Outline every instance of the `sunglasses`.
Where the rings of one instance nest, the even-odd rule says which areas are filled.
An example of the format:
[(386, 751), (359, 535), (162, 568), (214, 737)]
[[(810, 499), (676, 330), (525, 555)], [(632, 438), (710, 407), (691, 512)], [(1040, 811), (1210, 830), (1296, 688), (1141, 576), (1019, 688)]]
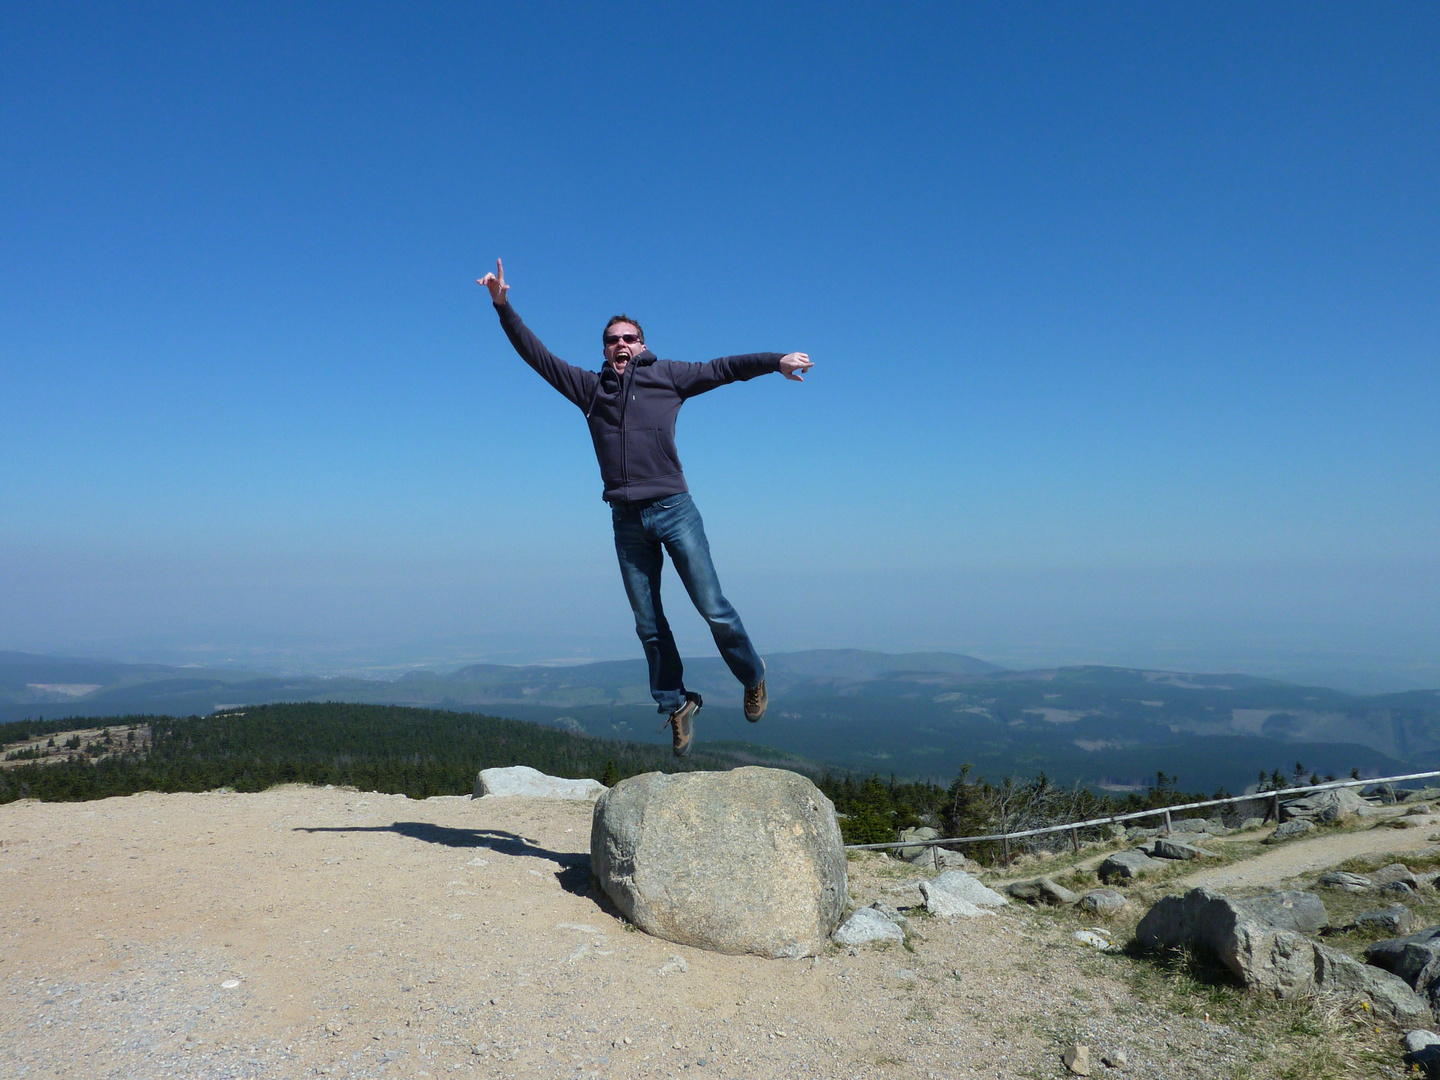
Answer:
[(623, 334), (610, 334), (604, 336), (603, 341), (606, 346), (613, 346), (623, 341), (628, 344), (633, 344), (641, 341), (639, 335), (632, 333), (627, 333)]

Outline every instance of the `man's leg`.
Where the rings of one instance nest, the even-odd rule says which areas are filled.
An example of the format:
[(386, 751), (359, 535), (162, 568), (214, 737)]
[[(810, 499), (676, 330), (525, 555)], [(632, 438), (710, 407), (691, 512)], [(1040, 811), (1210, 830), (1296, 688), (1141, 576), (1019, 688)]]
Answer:
[(673, 713), (686, 700), (681, 660), (661, 604), (660, 589), (663, 554), (661, 543), (645, 528), (640, 509), (612, 506), (612, 517), (616, 550), (625, 589), (635, 617), (636, 630), (647, 660), (651, 693), (661, 712)]
[(699, 512), (689, 495), (676, 496), (676, 501), (664, 500), (667, 508), (652, 518), (652, 528), (669, 553), (679, 576), (695, 606), (709, 626), (722, 657), (734, 675), (748, 691), (764, 681), (764, 666), (734, 608), (722, 593)]

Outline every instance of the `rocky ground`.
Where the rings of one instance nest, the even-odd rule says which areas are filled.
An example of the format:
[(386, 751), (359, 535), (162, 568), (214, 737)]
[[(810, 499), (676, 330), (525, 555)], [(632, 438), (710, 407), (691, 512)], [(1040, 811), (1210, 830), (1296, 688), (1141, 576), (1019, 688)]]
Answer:
[[(591, 887), (588, 869), (590, 803), (524, 798), (405, 797), (288, 786), (258, 794), (148, 794), (81, 804), (18, 802), (0, 808), (0, 1075), (17, 1078), (405, 1076), (562, 1077), (1059, 1077), (1063, 1049), (1077, 1041), (1091, 1046), (1093, 1074), (1110, 1072), (1098, 1058), (1124, 1054), (1116, 1076), (1212, 1078), (1264, 1075), (1266, 1031), (1214, 1021), (1203, 1008), (1176, 1012), (1128, 956), (1101, 953), (1073, 939), (1081, 920), (1013, 905), (989, 916), (952, 921), (916, 916), (906, 945), (841, 949), (800, 961), (727, 956), (676, 946), (630, 929)], [(917, 874), (908, 866), (870, 853), (850, 862), (851, 894), (858, 904), (897, 898)], [(1387, 832), (1370, 844), (1417, 840), (1416, 832)]]

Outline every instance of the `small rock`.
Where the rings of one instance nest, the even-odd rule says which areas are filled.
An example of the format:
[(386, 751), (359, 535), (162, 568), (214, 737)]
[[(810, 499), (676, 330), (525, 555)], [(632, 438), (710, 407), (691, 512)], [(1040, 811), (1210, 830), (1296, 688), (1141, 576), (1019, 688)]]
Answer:
[(1104, 1054), (1101, 1059), (1103, 1064), (1108, 1067), (1118, 1069), (1127, 1067), (1128, 1062), (1128, 1058), (1125, 1052), (1119, 1049), (1115, 1049)]
[(1404, 1033), (1403, 1042), (1407, 1053), (1416, 1053), (1428, 1047), (1440, 1045), (1440, 1034), (1424, 1029), (1416, 1029)]
[(1155, 839), (1153, 857), (1174, 860), (1191, 860), (1203, 857), (1215, 857), (1213, 854), (1191, 844), (1172, 839), (1162, 838)]
[(1428, 815), (1432, 813), (1431, 806), (1427, 803), (1419, 803), (1408, 807), (1406, 811), (1406, 816), (1415, 816)]
[(688, 965), (684, 958), (678, 955), (672, 955), (661, 967), (657, 969), (657, 974), (663, 976), (679, 973), (686, 973), (688, 970)]
[(1309, 819), (1297, 818), (1285, 822), (1277, 826), (1270, 836), (1263, 843), (1274, 843), (1283, 842), (1313, 832), (1316, 827)]
[(1096, 889), (1088, 892), (1080, 898), (1079, 905), (1082, 910), (1108, 915), (1116, 913), (1124, 909), (1128, 903), (1127, 898), (1117, 890), (1111, 889)]
[(503, 767), (480, 770), (474, 785), (474, 797), (522, 796), (595, 800), (608, 789), (594, 779), (573, 780), (550, 776), (528, 766)]
[(1378, 890), (1382, 892), (1394, 893), (1401, 895), (1413, 895), (1415, 890), (1410, 884), (1404, 881), (1393, 881), (1379, 886)]
[(1044, 904), (1056, 906), (1066, 906), (1074, 904), (1079, 900), (1078, 895), (1059, 885), (1048, 877), (1041, 877), (1025, 881), (1015, 882), (1005, 886), (1003, 890), (1006, 895), (1033, 904)]
[(901, 942), (904, 938), (904, 932), (896, 923), (874, 908), (860, 908), (851, 914), (832, 934), (832, 940), (841, 945), (852, 946), (879, 941)]
[(961, 853), (940, 848), (934, 848), (939, 871), (943, 871), (952, 869), (963, 870), (974, 874), (981, 870), (981, 864)]
[(1402, 904), (1393, 904), (1385, 908), (1369, 910), (1355, 916), (1354, 925), (1356, 929), (1371, 931), (1380, 931), (1398, 936), (1410, 934), (1417, 928), (1417, 921), (1411, 911)]
[(925, 898), (926, 907), (932, 914), (973, 916), (974, 912), (968, 908), (1003, 907), (1009, 902), (1005, 897), (992, 890), (964, 871), (953, 870), (944, 872), (932, 880), (919, 882), (920, 891)]
[(1367, 891), (1375, 887), (1375, 883), (1369, 878), (1358, 874), (1336, 871), (1332, 871), (1321, 875), (1318, 879), (1319, 885), (1351, 892)]
[(1418, 888), (1420, 882), (1416, 875), (1404, 863), (1396, 862), (1384, 866), (1369, 875), (1370, 879), (1377, 885), (1381, 886), (1395, 882), (1403, 882), (1413, 889)]
[(1077, 1075), (1086, 1076), (1090, 1075), (1089, 1047), (1083, 1044), (1073, 1044), (1067, 1047), (1062, 1055), (1062, 1061), (1069, 1071)]
[(1138, 850), (1119, 852), (1110, 856), (1102, 862), (1097, 872), (1102, 881), (1108, 882), (1114, 879), (1129, 880), (1163, 867), (1165, 863), (1157, 862)]
[(1242, 831), (1246, 831), (1256, 829), (1263, 827), (1265, 823), (1265, 819), (1251, 816), (1242, 820), (1238, 828)]
[(1073, 938), (1081, 943), (1103, 951), (1112, 951), (1115, 947), (1114, 942), (1105, 930), (1096, 928), (1077, 931), (1072, 934)]
[(869, 906), (902, 929), (908, 926), (908, 921), (898, 910), (882, 901), (876, 901)]
[[(941, 834), (937, 829), (930, 827), (919, 827), (900, 830), (896, 839), (903, 841), (914, 841), (938, 839)], [(933, 862), (933, 847), (920, 845), (896, 849), (895, 854), (907, 861), (916, 861), (928, 855)]]

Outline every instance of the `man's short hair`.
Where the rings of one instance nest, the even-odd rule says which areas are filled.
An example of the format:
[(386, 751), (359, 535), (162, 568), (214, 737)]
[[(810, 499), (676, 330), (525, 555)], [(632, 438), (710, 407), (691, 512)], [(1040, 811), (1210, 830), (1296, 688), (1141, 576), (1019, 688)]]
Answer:
[(618, 323), (627, 323), (635, 327), (639, 337), (640, 343), (644, 344), (645, 338), (643, 329), (637, 321), (623, 313), (612, 316), (607, 323), (602, 333), (602, 344), (604, 344), (604, 338), (608, 333), (611, 327)]

